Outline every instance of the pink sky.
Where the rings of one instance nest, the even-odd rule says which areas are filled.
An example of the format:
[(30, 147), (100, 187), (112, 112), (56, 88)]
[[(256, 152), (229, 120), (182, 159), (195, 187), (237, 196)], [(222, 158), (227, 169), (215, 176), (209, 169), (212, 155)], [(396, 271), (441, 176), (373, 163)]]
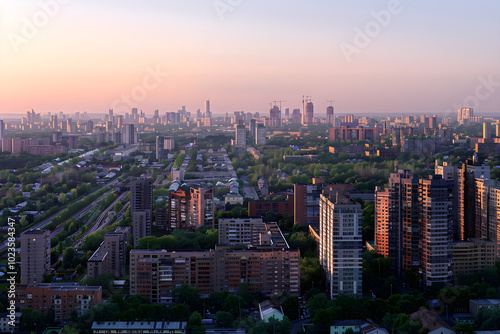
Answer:
[[(362, 29), (374, 20), (371, 11), (387, 10), (387, 1), (375, 1), (366, 6), (354, 6), (346, 1), (318, 1), (314, 6), (303, 1), (245, 1), (226, 12), (221, 19), (211, 1), (150, 1), (147, 7), (133, 1), (71, 1), (53, 8), (53, 15), (31, 36), (24, 39), (23, 27), (45, 12), (38, 1), (20, 1), (6, 0), (0, 5), (0, 113), (24, 113), (32, 108), (39, 112), (105, 112), (126, 94), (141, 92), (140, 98), (132, 99), (132, 104), (150, 114), (157, 108), (160, 112), (175, 111), (185, 104), (189, 111), (204, 110), (204, 100), (211, 98), (213, 112), (222, 113), (238, 110), (267, 112), (271, 101), (284, 100), (283, 107), (300, 108), (302, 95), (311, 95), (318, 113), (324, 113), (328, 100), (335, 100), (336, 111), (340, 113), (411, 112), (442, 113), (474, 95), (481, 78), (491, 76), (495, 82), (500, 82), (500, 24), (496, 18), (500, 16), (499, 2), (482, 1), (483, 6), (474, 7), (473, 2), (445, 1), (439, 4), (401, 1), (401, 13), (392, 15), (391, 22), (364, 47), (348, 61), (339, 47), (343, 43), (353, 43), (357, 28)], [(475, 110), (487, 112), (500, 111), (500, 84), (496, 85), (487, 98), (481, 98)], [(150, 70), (157, 68), (167, 73), (158, 81), (148, 77)], [(13, 36), (23, 37), (23, 42), (16, 46), (12, 41)]]

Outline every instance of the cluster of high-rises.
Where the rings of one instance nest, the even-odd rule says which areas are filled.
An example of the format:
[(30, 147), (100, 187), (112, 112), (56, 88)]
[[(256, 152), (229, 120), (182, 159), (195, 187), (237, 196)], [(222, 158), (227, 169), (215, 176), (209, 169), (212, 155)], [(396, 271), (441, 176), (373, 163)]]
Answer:
[(286, 217), (293, 216), (295, 224), (308, 226), (318, 242), (320, 264), (322, 268), (326, 282), (327, 291), (331, 298), (335, 298), (340, 294), (350, 295), (360, 297), (362, 292), (362, 209), (360, 204), (350, 199), (354, 190), (352, 184), (328, 184), (319, 181), (312, 184), (294, 184), (294, 193), (289, 195), (287, 201), (249, 201), (249, 216), (263, 216), (269, 212)]
[(171, 187), (172, 192), (169, 195), (168, 215), (165, 215), (165, 221), (157, 223), (159, 226), (168, 229), (166, 230), (174, 229), (195, 230), (202, 226), (206, 226), (212, 228), (214, 227), (214, 216), (213, 187), (199, 184), (182, 184), (175, 182)]
[(390, 175), (388, 188), (375, 190), (375, 239), (376, 251), (380, 254), (391, 258), (393, 268), (402, 279), (406, 271), (418, 272), (421, 284), (426, 287), (451, 283), (458, 274), (483, 269), (493, 265), (493, 259), (498, 256), (500, 228), (498, 213), (500, 209), (500, 186), (489, 178), (489, 166), (480, 166), (474, 161), (469, 161), (460, 168), (446, 163), (436, 165), (435, 174), (426, 179), (419, 179), (406, 170), (401, 170)]
[(151, 230), (153, 225), (159, 228), (169, 230), (174, 229), (195, 230), (202, 226), (214, 228), (214, 216), (213, 187), (209, 185), (194, 183), (187, 184), (174, 181), (170, 188), (170, 193), (168, 197), (169, 207), (157, 207), (155, 211), (155, 217), (153, 217), (153, 183), (151, 177), (143, 176), (138, 178), (133, 179), (130, 184), (131, 198), (130, 204), (133, 227), (133, 233), (134, 245), (136, 245), (140, 239), (151, 235)]

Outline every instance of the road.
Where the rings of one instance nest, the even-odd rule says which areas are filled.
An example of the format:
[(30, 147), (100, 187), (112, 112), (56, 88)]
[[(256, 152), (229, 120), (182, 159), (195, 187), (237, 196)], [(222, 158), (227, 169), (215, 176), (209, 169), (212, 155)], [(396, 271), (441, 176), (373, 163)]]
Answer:
[[(89, 205), (68, 219), (71, 220), (76, 220), (84, 216), (89, 212), (94, 210), (100, 201), (109, 195), (113, 190), (111, 190), (105, 193)], [(57, 235), (57, 234), (61, 232), (64, 227), (64, 225), (62, 222), (57, 228), (52, 231), (51, 232), (51, 238)]]
[(245, 174), (243, 174), (241, 178), (244, 184), (243, 187), (243, 196), (246, 198), (252, 198), (257, 200), (259, 197), (256, 191), (254, 186), (249, 185), (247, 178)]
[[(110, 220), (104, 220), (107, 215), (109, 211), (113, 209), (116, 203), (126, 196), (129, 192), (130, 191), (127, 191), (123, 193), (100, 214), (95, 223), (84, 235), (73, 243), (73, 247), (78, 247), (80, 246), (83, 239), (83, 238), (92, 233), (107, 226)], [(121, 212), (125, 210), (129, 206), (129, 202), (122, 208)]]
[[(66, 206), (65, 208), (52, 215), (36, 224), (29, 228), (32, 229), (41, 229), (50, 224), (51, 223), (53, 218), (60, 214), (65, 210), (66, 210)], [(100, 191), (103, 187), (112, 186), (118, 183), (119, 181), (120, 180), (116, 179), (105, 184), (99, 189), (93, 192), (94, 193)], [(1, 253), (6, 250), (7, 246), (7, 241), (6, 241), (0, 245), (0, 253)], [(21, 235), (27, 232), (26, 231), (21, 232)], [(108, 193), (112, 191), (111, 189), (110, 191), (105, 194), (107, 196)], [(77, 215), (81, 212), (80, 210), (80, 212), (75, 215)], [(82, 211), (84, 210), (86, 209), (82, 209)], [(52, 237), (52, 232), (51, 235)]]
[(165, 177), (166, 176), (170, 174), (174, 162), (172, 161), (165, 169), (162, 174), (158, 176), (153, 185), (154, 188), (159, 187), (162, 185), (162, 182)]

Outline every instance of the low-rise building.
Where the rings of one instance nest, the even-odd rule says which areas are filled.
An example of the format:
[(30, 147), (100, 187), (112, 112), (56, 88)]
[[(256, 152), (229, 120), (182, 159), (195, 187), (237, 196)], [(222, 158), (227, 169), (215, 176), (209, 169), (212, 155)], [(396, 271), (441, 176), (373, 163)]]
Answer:
[(236, 193), (230, 193), (223, 196), (225, 201), (225, 204), (236, 205), (243, 205), (244, 199), (245, 198), (241, 195)]
[(19, 325), (21, 316), (21, 312), (15, 312), (14, 324), (15, 326), (14, 327), (9, 324), (12, 320), (6, 316), (9, 314), (6, 312), (2, 312), (4, 313), (0, 313), (0, 332), (5, 333), (19, 330)]
[(103, 322), (92, 322), (92, 330), (93, 334), (117, 333), (126, 334), (157, 333), (160, 334), (182, 334), (186, 333), (187, 322), (183, 322), (153, 321), (107, 321)]
[(500, 306), (500, 299), (470, 299), (469, 304), (470, 313), (474, 315), (482, 308), (487, 308), (489, 309)]
[(259, 304), (259, 309), (260, 319), (264, 322), (269, 322), (273, 321), (270, 319), (274, 318), (274, 321), (279, 321), (283, 320), (284, 314), (283, 310), (280, 305), (275, 306), (268, 300), (266, 300), (260, 303)]

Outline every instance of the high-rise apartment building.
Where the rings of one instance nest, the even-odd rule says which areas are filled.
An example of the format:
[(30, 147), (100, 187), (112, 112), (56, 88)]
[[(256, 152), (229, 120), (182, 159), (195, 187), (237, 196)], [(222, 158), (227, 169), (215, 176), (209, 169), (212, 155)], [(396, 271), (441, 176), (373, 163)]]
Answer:
[(332, 106), (328, 106), (326, 109), (326, 123), (331, 124), (329, 125), (335, 126), (334, 109), (334, 107)]
[(301, 123), (302, 115), (300, 111), (300, 109), (293, 109), (292, 114), (292, 122), (298, 124), (300, 124)]
[(257, 120), (254, 118), (253, 117), (250, 121), (250, 135), (254, 137), (256, 137)]
[(443, 286), (451, 283), (453, 278), (452, 267), (452, 249), (451, 245), (453, 240), (453, 215), (452, 211), (453, 195), (453, 183), (449, 180), (445, 180), (439, 175), (432, 175), (427, 179), (423, 179), (419, 180), (419, 198), (420, 208), (419, 212), (420, 234), (420, 269), (421, 279), (424, 286), (429, 287), (434, 285)]
[(51, 118), (51, 128), (55, 130), (59, 129), (58, 128), (58, 124), (57, 115), (52, 115)]
[(165, 136), (156, 136), (156, 160), (159, 161), (163, 159), (164, 157)]
[(175, 141), (174, 137), (168, 136), (170, 137), (164, 137), (164, 149), (169, 150), (175, 150)]
[(195, 230), (202, 226), (214, 227), (213, 188), (209, 186), (196, 184), (184, 184), (175, 191), (169, 194), (169, 201), (168, 216), (170, 219), (170, 225), (166, 228), (173, 229)]
[(474, 165), (474, 161), (467, 161), (458, 172), (459, 173), (458, 178), (458, 218), (458, 234), (459, 240), (467, 240), (470, 238), (481, 238), (481, 230), (480, 226), (476, 226), (477, 222), (476, 216), (477, 196), (476, 179), (490, 179), (490, 167)]
[(389, 257), (389, 229), (390, 195), (388, 187), (382, 191), (379, 187), (375, 187), (375, 224), (374, 228), (375, 238), (375, 248), (377, 253), (385, 257)]
[(320, 252), (320, 264), (325, 272), (327, 288), (330, 298), (335, 298), (340, 294), (350, 295), (358, 297), (362, 297), (362, 210), (361, 205), (338, 193), (334, 193), (329, 195), (320, 194), (320, 240), (319, 244)]
[(345, 192), (353, 191), (353, 184), (329, 184), (317, 183), (315, 184), (294, 184), (294, 194), (293, 198), (294, 202), (293, 206), (294, 212), (294, 224), (305, 225), (314, 225), (318, 226), (319, 222), (319, 202), (321, 193), (329, 194), (336, 191)]
[(443, 179), (452, 181), (454, 186), (453, 189), (453, 219), (454, 223), (453, 230), (453, 235), (455, 240), (460, 240), (459, 233), (458, 225), (459, 219), (459, 188), (458, 184), (459, 174), (459, 169), (455, 166), (448, 162), (444, 162), (443, 161), (441, 165), (436, 159), (435, 166), (435, 175), (441, 175)]
[(391, 258), (393, 269), (401, 278), (405, 269), (418, 270), (419, 265), (418, 240), (418, 233), (419, 229), (418, 222), (418, 208), (417, 204), (418, 196), (418, 181), (408, 170), (399, 170), (398, 173), (391, 173), (389, 180), (389, 185), (388, 189), (384, 190), (377, 189), (375, 196), (375, 215), (377, 218), (375, 222), (375, 229), (376, 251), (380, 254)]
[(234, 146), (239, 147), (246, 147), (246, 128), (242, 120), (239, 123), (235, 125), (235, 133)]
[(122, 128), (123, 124), (123, 115), (117, 115), (117, 128), (120, 129)]
[(168, 216), (169, 218), (170, 224), (166, 229), (188, 229), (189, 204), (190, 198), (190, 189), (187, 184), (183, 184), (182, 186), (175, 191), (170, 193), (169, 196)]
[(303, 125), (312, 124), (314, 120), (314, 107), (313, 103), (309, 100), (307, 101), (306, 102), (304, 115), (304, 118)]
[(3, 120), (0, 120), (0, 141), (4, 138), (5, 132), (5, 125)]
[(212, 114), (210, 108), (210, 100), (206, 100), (206, 105), (205, 118), (211, 118), (212, 116)]
[(153, 214), (153, 200), (152, 177), (141, 177), (132, 180), (130, 185), (131, 197), (130, 203), (133, 226), (134, 245), (138, 244), (139, 239), (151, 235), (151, 231)]
[(124, 138), (123, 143), (127, 145), (135, 144), (136, 142), (136, 137), (135, 128), (134, 124), (125, 124), (124, 127)]
[(488, 239), (494, 242), (496, 249), (496, 254), (500, 254), (500, 184), (494, 180), (489, 179), (475, 178), (476, 198), (476, 212), (475, 217), (476, 219), (475, 228), (479, 237), (483, 239)]
[(88, 120), (86, 124), (86, 126), (85, 131), (89, 133), (92, 133), (94, 129), (94, 125), (92, 120)]
[(256, 132), (255, 139), (255, 145), (259, 145), (258, 146), (267, 144), (266, 143), (266, 128), (264, 124), (259, 123), (256, 126), (255, 134)]
[(465, 124), (469, 122), (474, 116), (474, 112), (473, 108), (459, 108), (457, 111), (457, 120), (459, 123), (460, 124)]
[(50, 272), (50, 252), (51, 248), (50, 239), (50, 230), (45, 230), (33, 229), (27, 231), (21, 235), (21, 284), (43, 283), (43, 276)]
[(278, 106), (274, 106), (270, 109), (269, 116), (269, 125), (272, 127), (280, 127), (281, 125), (281, 111), (279, 107)]
[(103, 273), (110, 273), (116, 277), (120, 277), (124, 274), (127, 254), (127, 246), (130, 235), (130, 227), (124, 227), (120, 226), (113, 232), (109, 232), (105, 235), (104, 240), (99, 247), (87, 261), (87, 275), (92, 278), (96, 278)]
[(208, 186), (200, 185), (191, 185), (190, 190), (189, 212), (188, 221), (189, 228), (193, 229), (197, 229), (202, 226), (214, 228), (214, 213), (213, 192), (213, 188)]

